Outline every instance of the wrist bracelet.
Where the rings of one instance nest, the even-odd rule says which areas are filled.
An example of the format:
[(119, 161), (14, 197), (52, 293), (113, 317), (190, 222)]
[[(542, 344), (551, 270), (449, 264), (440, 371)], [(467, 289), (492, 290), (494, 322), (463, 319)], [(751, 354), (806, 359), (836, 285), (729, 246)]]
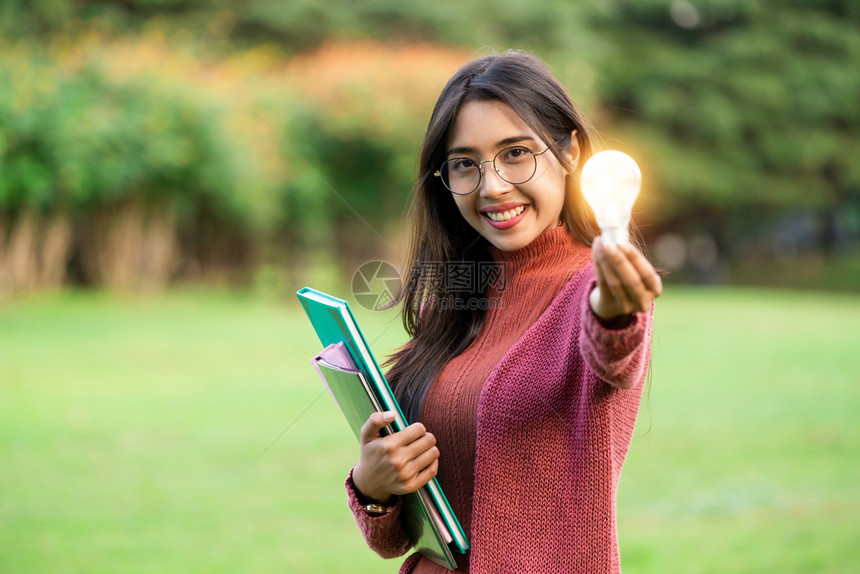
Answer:
[(373, 503), (375, 504), (370, 504), (362, 505), (361, 508), (367, 513), (374, 516), (383, 515), (389, 512), (393, 506), (388, 506), (381, 504)]

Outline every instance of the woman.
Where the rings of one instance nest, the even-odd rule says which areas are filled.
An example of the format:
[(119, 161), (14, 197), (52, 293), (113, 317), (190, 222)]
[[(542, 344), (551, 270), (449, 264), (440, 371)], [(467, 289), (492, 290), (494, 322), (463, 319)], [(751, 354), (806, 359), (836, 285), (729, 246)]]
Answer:
[[(652, 303), (662, 290), (660, 277), (638, 249), (630, 245), (603, 245), (578, 188), (578, 170), (593, 151), (589, 130), (567, 93), (539, 59), (517, 51), (480, 58), (463, 66), (446, 85), (434, 109), (423, 145), (413, 207), (413, 233), (408, 277), (400, 297), (404, 324), (412, 339), (392, 357), (388, 379), (409, 420), (418, 422), (396, 434), (381, 437), (380, 430), (392, 419), (378, 412), (363, 427), (360, 459), (346, 481), (350, 506), (369, 545), (383, 557), (404, 555), (411, 547), (400, 520), (400, 495), (417, 490), (436, 475), (471, 543), (470, 553), (458, 560), (461, 572), (620, 572), (615, 521), (615, 496), (620, 470), (630, 442), (649, 360)], [(414, 554), (404, 564), (400, 572), (447, 572), (425, 558)]]

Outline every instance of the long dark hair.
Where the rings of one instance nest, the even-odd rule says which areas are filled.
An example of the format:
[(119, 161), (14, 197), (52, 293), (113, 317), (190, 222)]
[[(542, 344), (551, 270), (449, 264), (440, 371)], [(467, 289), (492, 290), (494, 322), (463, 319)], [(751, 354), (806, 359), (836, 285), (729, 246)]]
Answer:
[[(409, 421), (418, 421), (430, 387), (447, 362), (469, 346), (482, 328), (485, 311), (478, 302), (486, 295), (481, 288), (469, 291), (449, 291), (435, 276), (447, 262), (477, 263), (491, 260), (487, 241), (470, 226), (461, 215), (450, 193), (434, 174), (445, 160), (449, 133), (462, 104), (473, 101), (497, 100), (512, 108), (543, 141), (568, 172), (562, 216), (568, 231), (575, 240), (589, 246), (599, 232), (590, 211), (579, 192), (578, 172), (565, 153), (571, 146), (571, 132), (575, 130), (580, 152), (576, 165), (581, 165), (593, 154), (590, 128), (564, 89), (542, 61), (527, 53), (511, 51), (477, 59), (462, 66), (448, 82), (435, 105), (423, 144), (411, 209), (412, 235), (404, 287), (393, 304), (402, 303), (402, 321), (411, 340), (389, 358), (388, 380)], [(435, 304), (444, 297), (447, 305)]]

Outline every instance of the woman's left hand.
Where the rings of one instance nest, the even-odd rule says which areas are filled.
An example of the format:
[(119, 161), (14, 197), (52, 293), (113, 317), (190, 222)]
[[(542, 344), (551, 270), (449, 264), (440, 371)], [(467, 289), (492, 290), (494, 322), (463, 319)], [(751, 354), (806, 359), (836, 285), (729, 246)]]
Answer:
[(592, 255), (596, 270), (597, 286), (590, 295), (590, 306), (596, 316), (605, 321), (636, 312), (642, 312), (650, 310), (652, 303), (662, 293), (662, 280), (652, 265), (638, 249), (630, 244), (616, 245), (603, 243), (600, 237), (596, 237), (592, 245)]

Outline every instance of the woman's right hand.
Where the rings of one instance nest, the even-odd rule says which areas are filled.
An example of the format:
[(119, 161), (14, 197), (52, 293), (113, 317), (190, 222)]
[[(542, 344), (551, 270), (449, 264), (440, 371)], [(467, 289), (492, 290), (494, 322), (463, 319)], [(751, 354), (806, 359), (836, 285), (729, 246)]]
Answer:
[(383, 436), (380, 431), (394, 419), (394, 415), (391, 411), (383, 413), (379, 412), (372, 414), (361, 429), (361, 450), (360, 459), (353, 471), (353, 483), (363, 497), (382, 503), (390, 502), (392, 496), (414, 492), (426, 484), (437, 474), (439, 453), (434, 436), (420, 423), (414, 423), (401, 431)]

